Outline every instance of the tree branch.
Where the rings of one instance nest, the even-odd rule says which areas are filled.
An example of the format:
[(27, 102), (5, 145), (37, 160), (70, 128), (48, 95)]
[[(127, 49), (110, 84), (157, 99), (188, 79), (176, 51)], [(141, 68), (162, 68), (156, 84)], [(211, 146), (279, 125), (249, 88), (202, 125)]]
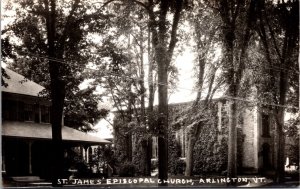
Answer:
[(103, 119), (108, 122), (111, 126), (114, 126), (113, 123), (112, 123), (107, 119), (104, 117)]
[(245, 62), (246, 50), (248, 46), (249, 41), (251, 36), (251, 30), (253, 27), (253, 22), (257, 21), (256, 20), (256, 14), (255, 10), (257, 6), (256, 2), (255, 0), (251, 0), (249, 8), (247, 12), (246, 25), (246, 27), (244, 33), (243, 39), (240, 56), (239, 59), (239, 65), (237, 73), (237, 82), (238, 86), (241, 80), (245, 67)]
[(64, 49), (65, 43), (67, 36), (68, 31), (70, 30), (69, 26), (71, 21), (72, 16), (73, 18), (74, 13), (77, 8), (79, 4), (79, 1), (81, 0), (75, 0), (75, 1), (69, 14), (66, 20), (66, 23), (64, 28), (63, 33), (60, 39), (61, 50), (62, 49)]
[(148, 6), (145, 4), (137, 0), (133, 0), (133, 2), (141, 6), (147, 10), (148, 11), (150, 11), (150, 6)]
[(237, 16), (240, 10), (241, 2), (241, 0), (238, 0), (237, 5), (234, 11), (232, 7), (232, 23), (235, 23), (236, 21)]
[[(274, 36), (274, 32), (271, 26), (267, 15), (265, 13), (265, 20), (269, 30), (271, 37), (271, 38), (273, 42), (276, 53), (280, 60), (282, 59), (282, 56), (278, 47), (278, 45), (276, 41)], [(266, 10), (264, 3), (262, 6), (263, 6), (262, 9), (264, 9), (264, 13)]]
[(118, 1), (116, 0), (110, 0), (106, 2), (100, 7), (103, 8), (109, 4), (114, 1)]
[[(176, 9), (174, 14), (172, 27), (171, 34), (170, 45), (169, 43), (168, 53), (169, 57), (172, 57), (176, 43), (177, 43), (177, 38), (176, 38), (178, 26), (182, 9), (183, 9), (183, 0), (177, 0), (176, 3)], [(167, 66), (169, 66), (168, 64)]]
[(155, 19), (155, 15), (153, 9), (153, 5), (154, 5), (152, 0), (149, 0), (149, 21), (150, 19), (149, 24), (149, 28), (152, 34), (152, 41), (153, 47), (156, 47), (158, 43), (158, 34), (156, 29), (155, 28), (157, 24)]

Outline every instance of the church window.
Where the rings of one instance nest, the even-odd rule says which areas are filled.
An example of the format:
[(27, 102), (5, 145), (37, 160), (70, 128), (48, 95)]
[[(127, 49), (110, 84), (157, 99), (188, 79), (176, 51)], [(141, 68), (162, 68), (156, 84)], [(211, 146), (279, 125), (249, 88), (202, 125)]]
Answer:
[(265, 114), (262, 114), (262, 136), (265, 137), (270, 137), (270, 126), (269, 119), (269, 115)]

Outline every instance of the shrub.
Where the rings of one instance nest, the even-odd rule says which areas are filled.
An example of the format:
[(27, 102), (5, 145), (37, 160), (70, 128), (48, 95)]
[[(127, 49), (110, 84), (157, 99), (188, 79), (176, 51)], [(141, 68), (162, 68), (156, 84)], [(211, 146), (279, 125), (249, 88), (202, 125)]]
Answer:
[(126, 177), (131, 177), (135, 176), (136, 170), (135, 166), (131, 163), (130, 162), (126, 162), (125, 164), (120, 166), (120, 169), (119, 176)]
[(86, 163), (82, 162), (77, 162), (74, 167), (78, 172), (76, 174), (77, 177), (89, 177), (91, 174), (91, 172)]
[(185, 160), (179, 159), (178, 159), (175, 164), (175, 175), (180, 174), (184, 174), (186, 166), (186, 164)]
[(177, 162), (180, 157), (180, 144), (175, 140), (175, 136), (171, 134), (169, 134), (169, 138), (168, 155), (169, 160), (168, 169), (170, 170), (168, 170), (171, 175), (173, 175), (177, 174)]

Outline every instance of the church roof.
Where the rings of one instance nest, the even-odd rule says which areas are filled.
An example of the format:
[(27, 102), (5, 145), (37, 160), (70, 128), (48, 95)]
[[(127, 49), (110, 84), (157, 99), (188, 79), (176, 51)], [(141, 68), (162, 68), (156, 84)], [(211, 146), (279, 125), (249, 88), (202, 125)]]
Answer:
[(4, 68), (7, 74), (10, 78), (9, 79), (5, 78), (3, 78), (4, 80), (8, 85), (7, 87), (1, 86), (1, 90), (4, 92), (20, 94), (34, 96), (38, 96), (38, 95), (41, 91), (45, 89), (44, 87), (32, 81), (27, 79), (23, 76), (7, 68)]

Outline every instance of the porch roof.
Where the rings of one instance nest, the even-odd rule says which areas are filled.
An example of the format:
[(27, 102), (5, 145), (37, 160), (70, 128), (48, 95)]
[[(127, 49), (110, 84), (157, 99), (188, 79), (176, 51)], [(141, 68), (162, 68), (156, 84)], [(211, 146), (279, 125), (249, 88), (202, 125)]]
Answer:
[[(49, 140), (53, 139), (52, 138), (52, 133), (51, 126), (52, 125), (48, 124), (28, 122), (19, 122), (3, 121), (2, 124), (2, 136), (9, 137), (14, 137), (26, 139)], [(70, 142), (84, 143), (95, 144), (107, 144), (111, 143), (110, 141), (79, 131), (69, 127), (63, 126), (62, 129), (62, 135), (63, 141)]]
[(38, 95), (41, 91), (45, 89), (44, 87), (34, 82), (15, 72), (7, 68), (5, 68), (5, 70), (10, 79), (3, 77), (4, 81), (9, 85), (7, 87), (1, 86), (1, 90), (4, 92), (20, 94), (32, 96), (38, 96)]

